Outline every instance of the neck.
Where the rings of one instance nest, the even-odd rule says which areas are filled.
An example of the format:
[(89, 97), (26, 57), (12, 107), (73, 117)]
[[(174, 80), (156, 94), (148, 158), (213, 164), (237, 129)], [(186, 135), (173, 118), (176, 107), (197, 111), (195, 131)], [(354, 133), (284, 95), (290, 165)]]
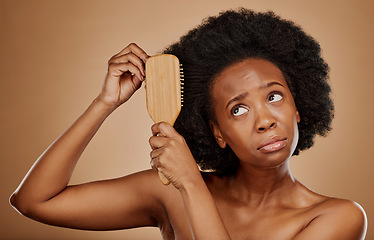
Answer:
[(233, 178), (231, 182), (232, 186), (233, 196), (239, 199), (254, 207), (265, 206), (280, 203), (279, 201), (287, 198), (296, 185), (296, 183), (289, 169), (288, 161), (285, 161), (282, 165), (271, 168), (257, 168), (250, 165), (240, 165), (237, 173)]

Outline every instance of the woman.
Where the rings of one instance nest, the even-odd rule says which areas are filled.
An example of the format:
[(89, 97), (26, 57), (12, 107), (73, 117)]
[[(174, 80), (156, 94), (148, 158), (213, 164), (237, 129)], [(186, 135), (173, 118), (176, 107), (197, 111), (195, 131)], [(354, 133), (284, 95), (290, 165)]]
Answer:
[[(362, 208), (354, 202), (320, 195), (305, 187), (292, 176), (288, 163), (291, 156), (311, 147), (315, 134), (324, 135), (329, 131), (333, 113), (333, 106), (330, 96), (330, 88), (327, 83), (328, 67), (320, 55), (320, 47), (314, 40), (293, 23), (279, 18), (272, 13), (256, 13), (249, 10), (241, 9), (237, 11), (229, 11), (208, 19), (200, 26), (192, 30), (177, 43), (169, 47), (165, 52), (175, 54), (184, 65), (185, 71), (184, 105), (174, 127), (164, 123), (157, 123), (152, 126), (153, 135), (149, 141), (152, 150), (150, 154), (152, 169), (115, 179), (68, 186), (69, 179), (80, 156), (105, 119), (116, 109), (128, 100), (141, 85), (145, 77), (144, 64), (148, 57), (145, 51), (135, 44), (131, 44), (109, 60), (108, 70), (101, 93), (77, 121), (41, 155), (11, 198), (11, 204), (21, 213), (40, 222), (71, 228), (99, 230), (122, 229), (145, 226), (159, 227), (164, 239), (363, 239), (366, 231), (366, 217)], [(157, 171), (161, 172), (173, 183), (166, 187), (159, 181)]]

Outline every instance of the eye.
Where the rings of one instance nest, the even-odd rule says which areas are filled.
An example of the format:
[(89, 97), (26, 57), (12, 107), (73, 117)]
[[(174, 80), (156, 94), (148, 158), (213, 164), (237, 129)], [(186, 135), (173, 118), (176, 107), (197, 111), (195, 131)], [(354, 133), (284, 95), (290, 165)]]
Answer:
[(242, 106), (236, 106), (232, 109), (231, 113), (232, 111), (232, 115), (236, 116), (240, 116), (248, 112), (249, 110), (246, 108)]
[(268, 98), (269, 102), (271, 103), (281, 101), (283, 99), (283, 95), (280, 93), (271, 93)]

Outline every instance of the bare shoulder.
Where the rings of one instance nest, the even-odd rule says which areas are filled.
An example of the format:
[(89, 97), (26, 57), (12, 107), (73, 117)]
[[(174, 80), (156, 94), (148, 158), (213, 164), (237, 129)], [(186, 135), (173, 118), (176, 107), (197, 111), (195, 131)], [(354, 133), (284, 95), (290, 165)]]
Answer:
[(317, 233), (320, 239), (360, 240), (365, 238), (367, 227), (367, 218), (364, 209), (357, 203), (350, 200), (328, 197), (319, 195), (319, 201), (311, 207), (311, 211), (314, 217), (300, 233), (295, 239), (314, 239)]
[(320, 206), (321, 214), (330, 216), (336, 218), (338, 222), (343, 222), (352, 226), (356, 226), (361, 229), (366, 224), (367, 220), (366, 214), (363, 208), (357, 203), (353, 201), (344, 199), (334, 198), (327, 198)]
[(365, 212), (361, 206), (357, 203), (350, 200), (331, 197), (325, 196), (314, 192), (299, 182), (298, 183), (298, 201), (303, 202), (304, 206), (308, 206), (315, 214), (323, 216), (350, 216), (351, 221), (357, 221), (361, 222), (366, 221), (366, 216)]
[(366, 216), (364, 211), (362, 207), (357, 203), (353, 201), (345, 199), (326, 197), (326, 201), (324, 201), (320, 206), (328, 212), (342, 214), (347, 213), (362, 216)]

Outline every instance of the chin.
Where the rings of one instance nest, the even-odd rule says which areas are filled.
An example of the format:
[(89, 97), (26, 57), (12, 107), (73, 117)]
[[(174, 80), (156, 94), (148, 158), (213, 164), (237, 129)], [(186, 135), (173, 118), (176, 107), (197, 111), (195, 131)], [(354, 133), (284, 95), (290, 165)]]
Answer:
[[(277, 152), (262, 154), (261, 158), (258, 158), (257, 160), (257, 164), (260, 166), (258, 167), (271, 168), (276, 168), (285, 164), (289, 159), (292, 155), (293, 154), (289, 152), (291, 151), (277, 151)], [(286, 149), (281, 149), (284, 150)]]
[(288, 162), (288, 160), (292, 155), (290, 147), (286, 147), (276, 152), (266, 153), (258, 152), (250, 157), (246, 157), (240, 158), (239, 156), (240, 162), (241, 164), (246, 165), (248, 164), (254, 167), (266, 169), (267, 168), (276, 168), (281, 166)]

